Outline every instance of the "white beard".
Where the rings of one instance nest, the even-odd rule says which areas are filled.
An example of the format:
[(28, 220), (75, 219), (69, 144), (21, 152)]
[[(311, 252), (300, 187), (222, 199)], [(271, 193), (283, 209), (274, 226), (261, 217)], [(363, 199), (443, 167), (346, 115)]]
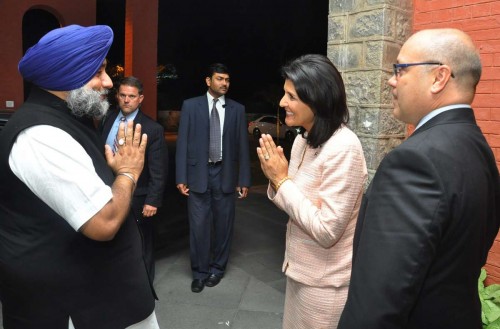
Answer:
[(80, 88), (70, 91), (66, 99), (67, 104), (73, 114), (78, 117), (82, 117), (85, 116), (93, 118), (98, 119), (102, 118), (107, 112), (109, 108), (109, 103), (105, 97), (104, 100), (102, 96), (107, 94), (108, 90), (106, 89), (100, 92), (84, 86)]

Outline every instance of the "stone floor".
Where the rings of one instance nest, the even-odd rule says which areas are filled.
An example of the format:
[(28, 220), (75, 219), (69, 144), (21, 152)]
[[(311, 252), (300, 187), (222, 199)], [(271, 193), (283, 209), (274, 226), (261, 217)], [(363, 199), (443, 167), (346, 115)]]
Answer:
[(187, 242), (164, 248), (157, 252), (157, 266), (155, 286), (160, 299), (157, 303), (156, 310), (161, 329), (204, 329), (227, 328), (250, 329), (280, 329), (282, 324), (285, 284), (285, 278), (281, 271), (285, 243), (286, 215), (275, 207), (265, 196), (265, 186), (252, 188), (248, 198), (237, 202), (235, 229), (230, 261), (224, 278), (218, 286), (211, 288), (206, 287), (200, 294), (191, 293), (190, 288), (191, 278), (189, 262), (189, 251)]

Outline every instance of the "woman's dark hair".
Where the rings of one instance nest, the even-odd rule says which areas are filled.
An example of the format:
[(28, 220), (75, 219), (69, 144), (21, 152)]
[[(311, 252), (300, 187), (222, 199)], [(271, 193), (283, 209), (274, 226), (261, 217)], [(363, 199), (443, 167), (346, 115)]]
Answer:
[(329, 59), (325, 55), (309, 54), (300, 57), (286, 64), (282, 69), (282, 75), (284, 79), (290, 80), (293, 84), (300, 100), (309, 106), (314, 114), (314, 123), (312, 128), (305, 137), (302, 132), (302, 136), (307, 139), (308, 144), (315, 148), (326, 142), (343, 124), (347, 124), (349, 120), (349, 113), (346, 101), (346, 95), (343, 80), (339, 72)]

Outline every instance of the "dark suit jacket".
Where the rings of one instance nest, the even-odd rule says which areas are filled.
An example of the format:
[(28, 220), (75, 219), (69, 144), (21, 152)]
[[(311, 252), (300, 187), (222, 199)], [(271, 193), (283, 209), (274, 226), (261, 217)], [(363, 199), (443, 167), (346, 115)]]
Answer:
[(348, 298), (338, 329), (391, 329), (396, 328), (429, 329), (470, 329), (481, 328), (480, 307), (477, 285), (481, 267), (485, 264), (488, 252), (498, 231), (500, 220), (500, 206), (499, 175), (493, 154), (475, 121), (473, 111), (467, 108), (452, 110), (439, 114), (414, 132), (404, 143), (388, 154), (381, 163), (363, 201), (358, 219), (354, 241), (353, 268)]
[[(181, 112), (176, 149), (176, 184), (186, 183), (191, 191), (203, 193), (207, 190), (208, 179), (209, 141), (209, 112), (207, 95), (192, 98), (184, 101)], [(230, 99), (225, 96), (225, 116), (223, 129), (222, 148), (222, 188), (225, 193), (235, 192), (235, 186), (250, 187), (250, 175), (249, 146), (247, 130), (247, 125), (244, 106)]]
[[(148, 138), (147, 146), (146, 150), (144, 168), (137, 182), (137, 186), (133, 196), (145, 196), (145, 204), (157, 207), (162, 206), (163, 194), (166, 182), (168, 166), (168, 152), (164, 137), (164, 128), (154, 120), (139, 110), (134, 120), (134, 125), (140, 123), (142, 127), (142, 132), (147, 134)], [(105, 143), (112, 126), (120, 110), (117, 109), (109, 112), (101, 125), (101, 134), (103, 142)]]

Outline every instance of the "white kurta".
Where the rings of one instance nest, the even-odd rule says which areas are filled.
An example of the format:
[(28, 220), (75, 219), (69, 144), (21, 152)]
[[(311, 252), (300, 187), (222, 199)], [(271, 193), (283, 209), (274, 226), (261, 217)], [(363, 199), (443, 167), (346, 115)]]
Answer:
[[(68, 222), (76, 231), (110, 201), (112, 197), (111, 187), (106, 185), (96, 173), (91, 159), (83, 147), (66, 132), (58, 128), (47, 125), (39, 125), (24, 130), (19, 134), (13, 146), (9, 159), (9, 164), (15, 175), (29, 187), (31, 191)], [(154, 310), (149, 317), (142, 321), (125, 329), (159, 329)], [(68, 329), (75, 329), (69, 317)]]

